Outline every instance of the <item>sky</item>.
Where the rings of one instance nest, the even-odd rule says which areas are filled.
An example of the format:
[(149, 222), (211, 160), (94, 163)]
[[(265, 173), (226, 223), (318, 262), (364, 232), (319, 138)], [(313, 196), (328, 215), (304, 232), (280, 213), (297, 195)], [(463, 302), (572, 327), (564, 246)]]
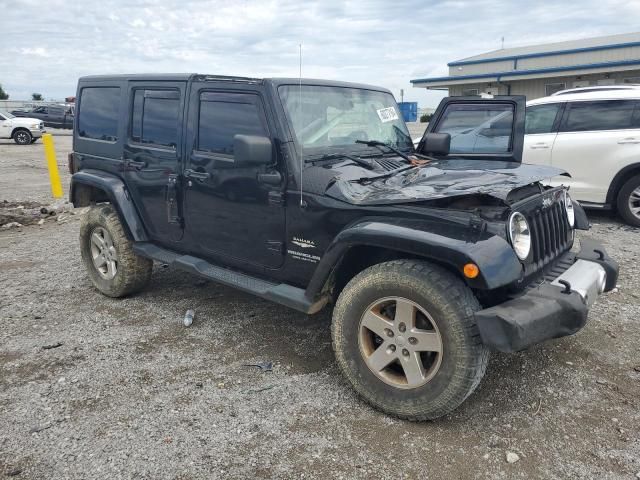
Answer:
[(447, 62), (501, 48), (502, 36), (505, 48), (640, 30), (640, 1), (618, 0), (583, 0), (573, 6), (568, 2), (505, 1), (489, 0), (466, 1), (342, 0), (305, 1), (277, 0), (242, 1), (176, 0), (103, 0), (0, 0), (0, 83), (13, 100), (29, 99), (32, 92), (42, 93), (46, 99), (60, 99), (74, 94), (78, 77), (89, 74), (183, 72), (260, 77), (297, 77), (299, 72), (299, 44), (302, 44), (302, 73), (304, 77), (361, 82), (388, 87), (400, 101), (400, 90), (404, 88), (404, 101), (418, 101), (420, 107), (435, 107), (443, 93), (411, 87), (410, 79), (448, 75)]

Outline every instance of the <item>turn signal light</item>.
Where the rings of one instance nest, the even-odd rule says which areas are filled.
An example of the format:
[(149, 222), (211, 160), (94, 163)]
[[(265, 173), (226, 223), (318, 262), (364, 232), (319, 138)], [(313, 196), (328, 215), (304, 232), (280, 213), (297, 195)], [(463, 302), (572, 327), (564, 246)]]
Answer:
[(464, 276), (470, 279), (472, 279), (476, 278), (479, 274), (479, 270), (478, 266), (473, 263), (468, 263), (464, 265), (463, 270)]

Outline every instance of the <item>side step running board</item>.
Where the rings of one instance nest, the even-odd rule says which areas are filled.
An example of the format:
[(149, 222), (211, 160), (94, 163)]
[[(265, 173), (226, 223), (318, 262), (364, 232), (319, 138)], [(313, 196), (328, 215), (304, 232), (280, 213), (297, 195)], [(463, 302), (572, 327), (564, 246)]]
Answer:
[(235, 288), (308, 314), (317, 313), (327, 302), (327, 298), (323, 298), (314, 302), (307, 298), (303, 289), (286, 284), (279, 284), (270, 282), (238, 272), (216, 266), (202, 259), (187, 255), (182, 255), (146, 242), (136, 242), (133, 246), (134, 252), (138, 255), (171, 265), (191, 273), (196, 274), (221, 284)]

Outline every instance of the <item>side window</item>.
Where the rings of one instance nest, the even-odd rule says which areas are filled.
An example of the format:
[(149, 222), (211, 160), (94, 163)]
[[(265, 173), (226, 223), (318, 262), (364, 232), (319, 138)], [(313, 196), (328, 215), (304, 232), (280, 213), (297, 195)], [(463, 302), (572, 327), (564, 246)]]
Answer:
[(84, 87), (81, 92), (78, 123), (78, 135), (85, 138), (108, 141), (117, 141), (118, 118), (120, 94), (120, 87)]
[(32, 111), (35, 113), (39, 113), (46, 114), (48, 113), (48, 111), (47, 107), (41, 106), (42, 107), (38, 107)]
[(258, 97), (245, 94), (224, 94), (202, 93), (200, 102), (197, 150), (231, 156), (233, 151), (234, 136), (238, 134), (247, 135), (265, 136), (269, 135)]
[(176, 90), (152, 90), (136, 89), (134, 92), (131, 122), (131, 139), (136, 142), (147, 144), (151, 144), (176, 148), (178, 135), (178, 121), (180, 98), (180, 93)]
[(562, 104), (558, 103), (553, 104), (537, 105), (535, 106), (527, 107), (526, 111), (525, 130), (525, 134), (535, 134), (550, 133), (552, 132), (556, 117)]
[(568, 102), (567, 109), (561, 131), (566, 132), (589, 131), (624, 129), (632, 128), (632, 118), (635, 105), (635, 101), (619, 100), (612, 100), (610, 101), (578, 102)]
[(476, 153), (480, 154), (495, 153), (508, 153), (511, 149), (511, 139), (513, 127), (514, 115), (513, 105), (496, 103), (492, 104), (458, 104), (454, 103), (447, 106), (441, 120), (434, 131), (440, 133), (449, 133), (451, 137), (450, 153)]

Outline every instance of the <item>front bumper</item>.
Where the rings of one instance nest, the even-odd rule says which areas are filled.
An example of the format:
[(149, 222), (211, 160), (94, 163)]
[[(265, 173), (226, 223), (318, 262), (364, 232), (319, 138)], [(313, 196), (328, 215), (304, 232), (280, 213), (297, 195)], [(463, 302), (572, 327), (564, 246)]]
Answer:
[[(574, 334), (586, 324), (589, 309), (599, 294), (615, 287), (619, 269), (617, 263), (609, 257), (601, 244), (590, 239), (582, 239), (580, 252), (576, 253), (568, 252), (558, 259), (541, 284), (531, 287), (522, 294), (503, 303), (477, 312), (475, 316), (483, 343), (491, 348), (504, 352), (518, 351), (546, 340)], [(557, 276), (558, 270), (565, 270)]]
[(34, 138), (38, 138), (42, 136), (42, 134), (46, 133), (46, 131), (44, 128), (40, 129), (39, 128), (37, 129), (29, 129), (31, 133), (31, 134)]

